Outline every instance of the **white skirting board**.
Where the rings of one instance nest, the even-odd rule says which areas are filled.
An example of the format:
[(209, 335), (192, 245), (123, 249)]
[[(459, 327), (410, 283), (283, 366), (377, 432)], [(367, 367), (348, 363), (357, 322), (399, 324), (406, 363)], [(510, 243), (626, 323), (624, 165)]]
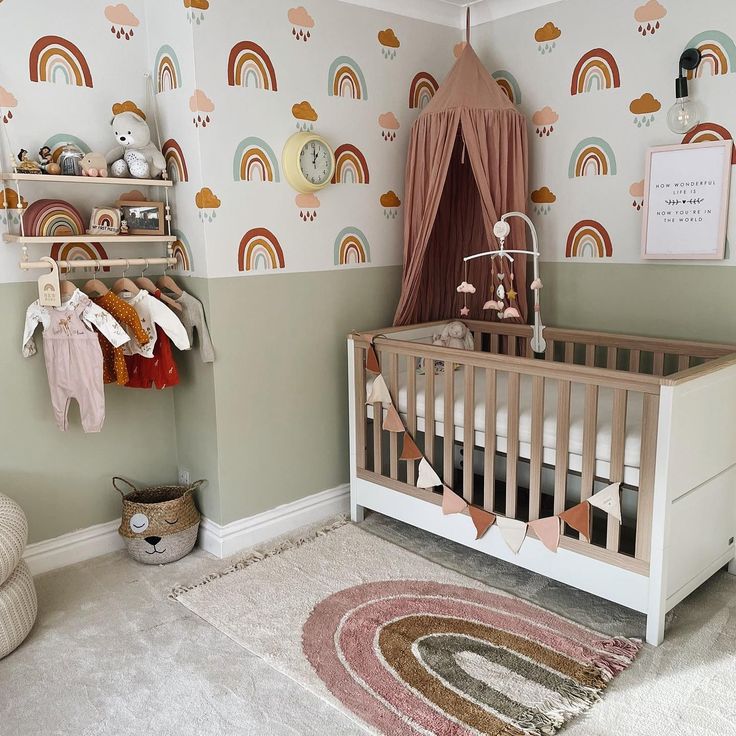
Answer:
[[(201, 548), (219, 558), (227, 557), (247, 547), (261, 543), (304, 526), (329, 517), (349, 513), (349, 486), (346, 484), (333, 489), (326, 490), (258, 514), (222, 526), (203, 516), (201, 522), (198, 543)], [(124, 545), (118, 533), (119, 520), (114, 520), (46, 540), (28, 545), (24, 557), (33, 575), (37, 575), (122, 549)]]

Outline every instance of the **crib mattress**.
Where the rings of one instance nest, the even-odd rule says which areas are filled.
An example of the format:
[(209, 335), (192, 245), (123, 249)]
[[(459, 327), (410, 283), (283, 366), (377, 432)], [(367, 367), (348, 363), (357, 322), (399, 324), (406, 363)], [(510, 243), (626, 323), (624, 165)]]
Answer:
[[(643, 398), (641, 394), (631, 393), (628, 397), (624, 452), (625, 482), (637, 485), (640, 453)], [(595, 453), (596, 459), (596, 475), (607, 479), (611, 454), (613, 391), (607, 388), (599, 388), (597, 430)], [(569, 470), (580, 471), (582, 464), (585, 390), (584, 385), (572, 383), (571, 388), (569, 430)], [(557, 381), (545, 381), (543, 434), (544, 463), (554, 464), (557, 441)], [(521, 374), (519, 395), (519, 455), (525, 458), (530, 458), (532, 414), (532, 377)], [(498, 372), (496, 386), (496, 430), (498, 451), (505, 452), (508, 430), (508, 406), (507, 373)], [(474, 421), (475, 445), (485, 446), (485, 371), (476, 371)], [(464, 370), (455, 370), (454, 375), (454, 421), (456, 438), (462, 438), (465, 411), (464, 402)], [(444, 436), (444, 373), (435, 376), (435, 435)], [(416, 377), (416, 407), (418, 430), (424, 431), (425, 405), (425, 376), (418, 373)], [(398, 410), (406, 420), (407, 406), (407, 374), (403, 370), (399, 375)], [(367, 378), (367, 393), (371, 388), (374, 377)], [(372, 417), (372, 407), (368, 407), (368, 416)]]

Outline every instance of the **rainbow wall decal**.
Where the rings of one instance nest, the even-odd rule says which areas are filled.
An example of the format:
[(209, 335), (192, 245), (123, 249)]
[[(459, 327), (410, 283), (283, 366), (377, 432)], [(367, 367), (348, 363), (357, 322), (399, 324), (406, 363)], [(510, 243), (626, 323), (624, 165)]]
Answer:
[(66, 235), (82, 235), (85, 231), (85, 226), (81, 216), (77, 209), (67, 202), (59, 199), (41, 199), (33, 202), (28, 206), (23, 215), (24, 232), (28, 235), (42, 237), (58, 236), (62, 238)]
[(172, 138), (165, 141), (162, 147), (162, 152), (165, 158), (167, 171), (170, 179), (175, 182), (187, 182), (189, 179), (187, 166), (185, 158), (181, 148), (177, 141)]
[(435, 78), (427, 72), (419, 72), (413, 78), (410, 86), (409, 95), (409, 109), (423, 109), (433, 97), (439, 86)]
[(183, 233), (177, 229), (172, 229), (172, 233), (177, 239), (172, 245), (172, 255), (177, 261), (177, 268), (182, 271), (193, 272), (193, 262), (190, 255), (191, 251), (188, 241)]
[(75, 44), (61, 37), (49, 35), (38, 39), (31, 49), (29, 60), (30, 79), (34, 82), (62, 83), (67, 85), (93, 87), (93, 82), (89, 66), (83, 54)]
[(344, 144), (335, 149), (334, 153), (335, 157), (335, 169), (331, 183), (365, 184), (369, 184), (369, 171), (365, 157), (357, 147), (351, 144)]
[(265, 228), (255, 228), (248, 231), (243, 237), (239, 245), (238, 260), (238, 271), (267, 271), (285, 268), (284, 254), (278, 240), (272, 232)]
[(344, 97), (359, 100), (367, 100), (368, 96), (367, 88), (364, 76), (357, 62), (346, 56), (340, 56), (334, 60), (330, 66), (328, 76), (328, 95)]
[(241, 41), (231, 49), (228, 60), (228, 86), (253, 87), (274, 92), (278, 89), (276, 76), (274, 67), (269, 56), (261, 46), (251, 41)]
[(57, 163), (63, 146), (67, 143), (72, 143), (85, 153), (91, 152), (91, 148), (81, 139), (73, 135), (65, 133), (60, 133), (52, 136), (43, 144), (51, 149), (52, 155), (52, 160)]
[(498, 70), (491, 75), (511, 102), (516, 105), (520, 104), (522, 100), (522, 94), (518, 83), (513, 74), (506, 70)]
[(571, 90), (572, 95), (613, 88), (619, 88), (621, 84), (620, 73), (617, 63), (611, 53), (601, 48), (596, 48), (585, 54), (578, 62), (572, 75)]
[(179, 63), (176, 54), (171, 46), (167, 45), (163, 45), (159, 50), (156, 57), (154, 72), (154, 77), (156, 80), (156, 89), (158, 93), (178, 89), (182, 84), (182, 78)]
[(592, 220), (584, 220), (579, 222), (573, 227), (568, 236), (565, 254), (567, 258), (591, 257), (596, 258), (610, 257), (614, 254), (610, 237), (607, 231), (599, 222)]
[(262, 139), (255, 137), (249, 137), (240, 142), (236, 150), (233, 161), (233, 177), (235, 181), (280, 182), (278, 161), (272, 148)]
[[(700, 124), (686, 134), (681, 142), (684, 144), (693, 144), (717, 141), (733, 140), (733, 137), (729, 130), (718, 124), (710, 122), (706, 122)], [(732, 153), (732, 163), (736, 166), (736, 145), (734, 145)]]
[[(50, 257), (55, 260), (73, 261), (78, 260), (92, 260), (107, 259), (108, 256), (104, 248), (100, 243), (93, 242), (87, 243), (56, 243), (52, 246)], [(110, 271), (110, 266), (103, 266), (102, 270), (106, 272)]]
[(696, 35), (689, 43), (686, 48), (698, 48), (703, 56), (701, 62), (696, 71), (688, 71), (688, 77), (692, 79), (695, 74), (699, 77), (708, 73), (713, 76), (729, 74), (736, 71), (736, 45), (732, 39), (723, 32), (712, 30)]
[(357, 228), (353, 227), (345, 227), (338, 235), (335, 241), (334, 252), (334, 261), (335, 265), (353, 265), (362, 264), (370, 262), (370, 249), (369, 244), (363, 232)]
[(574, 178), (594, 175), (601, 176), (616, 175), (617, 167), (615, 155), (609, 144), (601, 138), (591, 137), (585, 139), (578, 144), (571, 157), (569, 167), (569, 178)]

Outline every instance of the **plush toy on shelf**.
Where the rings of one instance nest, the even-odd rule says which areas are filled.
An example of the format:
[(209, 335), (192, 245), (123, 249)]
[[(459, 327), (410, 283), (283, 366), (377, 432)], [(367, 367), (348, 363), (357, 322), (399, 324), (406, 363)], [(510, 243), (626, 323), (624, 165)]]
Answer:
[(117, 177), (150, 178), (154, 179), (160, 177), (166, 166), (164, 156), (151, 141), (150, 131), (143, 112), (131, 101), (113, 105), (113, 118), (111, 122), (111, 128), (118, 144), (115, 148), (108, 152), (105, 158), (112, 176)]
[(103, 154), (96, 152), (90, 152), (82, 158), (81, 163), (82, 175), (90, 177), (107, 177), (108, 175), (106, 158)]

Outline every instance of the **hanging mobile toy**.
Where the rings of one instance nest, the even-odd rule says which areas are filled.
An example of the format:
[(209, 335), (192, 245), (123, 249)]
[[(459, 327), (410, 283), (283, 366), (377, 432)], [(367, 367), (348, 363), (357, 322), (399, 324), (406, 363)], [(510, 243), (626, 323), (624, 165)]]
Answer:
[(460, 311), (460, 316), (468, 316), (470, 311), (467, 304), (467, 294), (476, 294), (476, 289), (474, 285), (468, 282), (468, 270), (467, 261), (464, 264), (464, 280), (457, 288), (457, 292), (463, 294), (463, 306)]

